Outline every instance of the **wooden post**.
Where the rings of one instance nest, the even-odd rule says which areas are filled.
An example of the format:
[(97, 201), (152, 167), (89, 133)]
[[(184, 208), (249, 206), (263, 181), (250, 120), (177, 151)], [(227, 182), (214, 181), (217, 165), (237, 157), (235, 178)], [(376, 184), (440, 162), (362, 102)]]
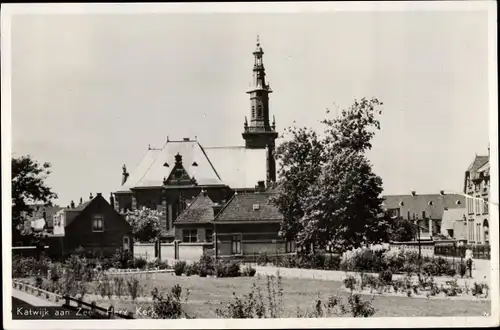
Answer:
[(108, 309), (108, 318), (112, 319), (114, 315), (114, 308), (113, 306), (109, 306)]

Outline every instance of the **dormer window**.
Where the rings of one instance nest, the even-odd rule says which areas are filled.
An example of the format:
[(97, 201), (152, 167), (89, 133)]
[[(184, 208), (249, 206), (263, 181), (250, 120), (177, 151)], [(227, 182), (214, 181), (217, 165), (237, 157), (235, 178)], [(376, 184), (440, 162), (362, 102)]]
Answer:
[(404, 206), (404, 202), (402, 200), (399, 204), (399, 206)]
[(433, 201), (429, 201), (428, 204), (428, 205), (432, 206), (433, 205)]
[(103, 226), (103, 216), (99, 215), (95, 215), (92, 220), (92, 231), (95, 232), (102, 232), (104, 231)]
[(166, 161), (163, 165), (165, 167), (169, 167), (169, 165)]
[(260, 209), (260, 205), (258, 204), (253, 204), (253, 210), (256, 211), (254, 210), (259, 210)]
[(192, 165), (193, 166), (197, 167), (198, 166), (197, 162), (193, 162)]
[(461, 201), (459, 200), (457, 200), (456, 203), (457, 205), (461, 205)]

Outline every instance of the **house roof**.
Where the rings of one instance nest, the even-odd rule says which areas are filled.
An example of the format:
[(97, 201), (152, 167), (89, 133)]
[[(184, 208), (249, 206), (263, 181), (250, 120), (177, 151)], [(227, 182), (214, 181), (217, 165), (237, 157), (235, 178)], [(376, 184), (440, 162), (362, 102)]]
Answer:
[(176, 224), (181, 223), (195, 223), (212, 222), (214, 219), (214, 211), (213, 207), (215, 204), (205, 192), (201, 192), (191, 203), (178, 217), (175, 222)]
[(463, 218), (466, 212), (466, 208), (461, 208), (459, 209), (452, 209), (444, 210), (441, 225), (442, 228), (446, 230), (450, 229), (454, 229), (453, 222), (463, 220)]
[[(152, 149), (148, 150), (138, 165), (130, 174), (125, 184), (119, 188), (117, 192), (129, 192), (132, 188), (151, 187), (159, 187), (163, 185), (163, 179), (168, 178), (175, 164), (175, 156), (178, 154), (182, 156), (182, 163), (184, 168), (189, 176), (196, 179), (198, 186), (226, 185), (234, 189), (243, 189), (254, 188), (257, 181), (266, 180), (266, 149), (248, 149), (242, 146), (230, 147), (203, 147), (196, 141), (189, 141), (167, 141), (162, 149)], [(168, 166), (164, 166), (165, 162)]]
[(281, 221), (283, 217), (276, 206), (270, 201), (273, 194), (266, 192), (256, 192), (254, 193), (248, 193), (236, 194), (230, 199), (226, 205), (215, 218), (215, 222), (248, 222), (271, 221)]
[(383, 196), (383, 209), (400, 209), (402, 217), (406, 218), (409, 210), (411, 216), (416, 212), (420, 219), (422, 215), (422, 211), (425, 211), (426, 217), (430, 217), (433, 219), (442, 219), (444, 209), (446, 208), (450, 209), (463, 208), (465, 207), (465, 198), (463, 195), (453, 194), (425, 194), (421, 195), (417, 194), (415, 196), (411, 195), (391, 195)]

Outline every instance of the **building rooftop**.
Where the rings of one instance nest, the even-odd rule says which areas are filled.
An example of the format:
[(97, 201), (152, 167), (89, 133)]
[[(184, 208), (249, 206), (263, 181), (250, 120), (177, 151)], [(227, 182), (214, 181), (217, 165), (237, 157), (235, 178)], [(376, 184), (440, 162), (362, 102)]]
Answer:
[(231, 222), (233, 221), (238, 222), (242, 221), (246, 222), (273, 221), (280, 222), (283, 218), (277, 207), (271, 202), (272, 193), (266, 192), (256, 192), (254, 193), (246, 193), (236, 194), (230, 199), (226, 205), (216, 217), (214, 222)]
[(201, 192), (191, 203), (178, 217), (175, 221), (175, 224), (182, 223), (195, 223), (212, 222), (214, 219), (214, 208), (215, 204), (205, 192)]
[(400, 209), (401, 216), (406, 219), (408, 218), (408, 212), (410, 212), (410, 218), (413, 218), (414, 212), (419, 220), (422, 218), (422, 211), (425, 212), (426, 217), (430, 217), (433, 219), (441, 219), (443, 215), (443, 210), (448, 209), (465, 208), (465, 198), (463, 195), (453, 194), (410, 194), (406, 195), (389, 195), (383, 196), (383, 209)]

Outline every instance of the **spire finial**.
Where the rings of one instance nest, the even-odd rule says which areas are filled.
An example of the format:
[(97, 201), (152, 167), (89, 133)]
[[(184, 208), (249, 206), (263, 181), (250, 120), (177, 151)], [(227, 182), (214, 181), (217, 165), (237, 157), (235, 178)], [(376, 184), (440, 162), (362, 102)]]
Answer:
[(259, 34), (257, 34), (257, 46), (261, 45), (260, 44), (260, 41)]

